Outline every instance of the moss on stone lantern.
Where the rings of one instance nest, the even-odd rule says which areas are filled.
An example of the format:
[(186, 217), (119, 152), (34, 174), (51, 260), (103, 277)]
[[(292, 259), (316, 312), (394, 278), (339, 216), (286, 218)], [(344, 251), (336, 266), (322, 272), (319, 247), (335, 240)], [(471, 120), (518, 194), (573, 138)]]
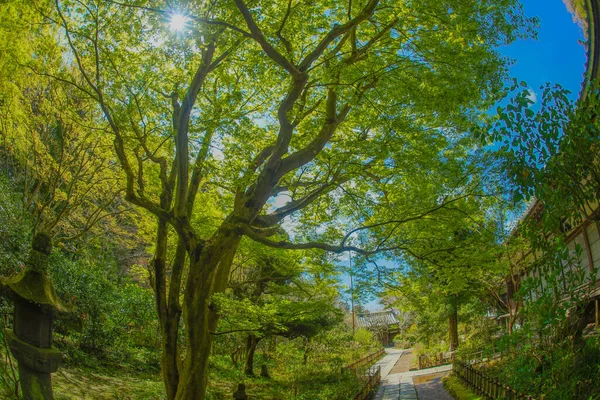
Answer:
[(52, 249), (50, 237), (44, 233), (37, 233), (34, 238), (31, 255), (24, 270), (15, 276), (7, 278), (0, 278), (0, 287), (2, 293), (13, 301), (15, 307), (14, 314), (14, 331), (8, 331), (7, 336), (10, 349), (17, 360), (19, 365), (19, 373), (24, 400), (42, 400), (53, 399), (51, 380), (51, 373), (56, 372), (63, 356), (56, 348), (52, 347), (52, 323), (55, 313), (66, 313), (70, 311), (59, 299), (47, 271), (48, 259)]

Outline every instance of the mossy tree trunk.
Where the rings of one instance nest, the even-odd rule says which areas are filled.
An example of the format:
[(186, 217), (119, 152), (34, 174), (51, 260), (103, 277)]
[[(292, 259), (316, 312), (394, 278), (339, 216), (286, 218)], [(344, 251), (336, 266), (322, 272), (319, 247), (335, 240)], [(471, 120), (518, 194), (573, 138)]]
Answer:
[(310, 348), (310, 338), (306, 337), (308, 338), (304, 338), (303, 360), (303, 365), (306, 365), (308, 360)]
[(246, 340), (246, 352), (245, 367), (244, 371), (247, 376), (254, 376), (254, 358), (257, 347), (261, 339), (252, 334), (248, 334)]
[(218, 319), (217, 311), (212, 305), (210, 300), (212, 295), (223, 291), (227, 286), (229, 271), (240, 240), (242, 236), (225, 228), (216, 233), (210, 243), (204, 246), (197, 246), (190, 256), (190, 270), (186, 286), (184, 298), (183, 316), (186, 327), (187, 351), (181, 368), (179, 372), (179, 382), (175, 400), (204, 400), (208, 381), (208, 361), (212, 344), (212, 335), (216, 330)]

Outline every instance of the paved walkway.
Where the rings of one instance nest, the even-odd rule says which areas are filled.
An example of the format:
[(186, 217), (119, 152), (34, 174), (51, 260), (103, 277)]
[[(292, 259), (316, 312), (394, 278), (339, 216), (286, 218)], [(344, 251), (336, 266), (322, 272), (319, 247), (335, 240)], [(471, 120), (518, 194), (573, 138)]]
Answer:
[[(437, 383), (432, 383), (419, 392), (420, 396), (417, 396), (417, 390), (413, 382), (413, 377), (421, 377), (434, 374), (438, 375), (442, 373), (446, 373), (452, 369), (452, 365), (437, 367), (414, 371), (408, 371), (396, 373), (390, 373), (394, 368), (397, 363), (404, 364), (404, 360), (399, 360), (405, 351), (394, 349), (386, 349), (386, 356), (375, 365), (381, 365), (381, 376), (382, 382), (374, 400), (446, 400), (446, 397), (442, 397), (443, 394), (447, 394), (438, 379)], [(403, 364), (402, 370), (406, 369)], [(407, 357), (410, 353), (407, 350)]]
[(387, 378), (394, 367), (403, 354), (404, 350), (392, 349), (385, 349), (386, 354), (376, 365), (381, 365), (381, 385), (376, 395), (375, 400), (397, 400), (399, 397), (399, 391), (400, 389), (398, 383), (393, 380), (389, 381)]
[(396, 363), (392, 369), (390, 373), (391, 374), (408, 372), (413, 364), (414, 358), (413, 349), (404, 350), (400, 358)]
[(445, 390), (442, 382), (441, 381), (442, 378), (446, 373), (429, 376), (428, 380), (424, 382), (420, 383), (413, 380), (415, 383), (415, 387), (418, 395), (418, 399), (425, 400), (453, 400), (452, 396)]

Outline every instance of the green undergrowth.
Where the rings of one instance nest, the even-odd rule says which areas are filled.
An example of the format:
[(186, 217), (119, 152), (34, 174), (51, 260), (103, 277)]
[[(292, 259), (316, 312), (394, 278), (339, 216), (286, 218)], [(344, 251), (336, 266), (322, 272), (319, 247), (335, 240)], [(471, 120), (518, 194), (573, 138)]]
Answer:
[(251, 398), (268, 400), (283, 399), (314, 400), (346, 400), (358, 392), (361, 384), (359, 379), (353, 373), (343, 373), (337, 368), (330, 365), (310, 362), (305, 365), (293, 363), (281, 363), (271, 364), (269, 371), (269, 379), (259, 376), (249, 377), (244, 375), (242, 369), (233, 367), (230, 360), (225, 356), (211, 357), (211, 368), (207, 400), (219, 400), (230, 399), (238, 384), (243, 382), (246, 386), (246, 392)]
[(481, 398), (464, 385), (462, 381), (458, 377), (453, 374), (443, 377), (442, 381), (446, 390), (454, 399), (459, 400), (480, 400)]
[(518, 342), (520, 332), (509, 338), (513, 342), (503, 358), (491, 364), (486, 365), (487, 373), (498, 378), (502, 382), (520, 392), (539, 398), (543, 396), (548, 400), (574, 399), (579, 400), (600, 400), (600, 386), (597, 382), (597, 377), (600, 370), (600, 338), (594, 336), (587, 339), (582, 347), (577, 349), (569, 337), (562, 340), (554, 339), (547, 339), (537, 342), (533, 342), (522, 339)]
[[(258, 376), (250, 377), (244, 375), (242, 365), (234, 366), (229, 357), (215, 355), (210, 358), (210, 374), (207, 400), (223, 400), (231, 398), (239, 383), (246, 384), (246, 392), (251, 399), (272, 400), (294, 399), (301, 400), (346, 400), (353, 397), (361, 387), (361, 380), (350, 372), (342, 373), (335, 363), (308, 363), (304, 365), (296, 363), (271, 363), (269, 370), (270, 378)], [(165, 398), (164, 386), (159, 371), (152, 365), (137, 364), (133, 362), (121, 364), (96, 359), (81, 353), (80, 365), (73, 359), (68, 360), (52, 377), (55, 400), (161, 400)], [(10, 397), (11, 389), (0, 384), (0, 398), (16, 400), (14, 396)], [(3, 355), (7, 354), (5, 349), (0, 345)]]

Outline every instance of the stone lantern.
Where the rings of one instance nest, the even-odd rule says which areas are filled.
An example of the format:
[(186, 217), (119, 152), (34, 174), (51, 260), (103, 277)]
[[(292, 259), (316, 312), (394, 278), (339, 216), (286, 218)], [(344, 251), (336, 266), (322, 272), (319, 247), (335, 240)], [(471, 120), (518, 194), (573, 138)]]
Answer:
[(52, 323), (54, 315), (58, 312), (63, 313), (69, 311), (58, 298), (51, 280), (47, 273), (48, 258), (52, 249), (50, 236), (43, 233), (39, 233), (34, 236), (32, 252), (29, 260), (23, 271), (14, 277), (6, 278), (0, 278), (0, 290), (14, 302), (14, 331), (7, 331), (7, 337), (10, 350), (18, 362), (20, 379), (24, 400), (44, 400), (53, 399), (53, 395), (51, 383), (51, 373), (56, 372), (63, 356), (56, 348), (52, 347)]

